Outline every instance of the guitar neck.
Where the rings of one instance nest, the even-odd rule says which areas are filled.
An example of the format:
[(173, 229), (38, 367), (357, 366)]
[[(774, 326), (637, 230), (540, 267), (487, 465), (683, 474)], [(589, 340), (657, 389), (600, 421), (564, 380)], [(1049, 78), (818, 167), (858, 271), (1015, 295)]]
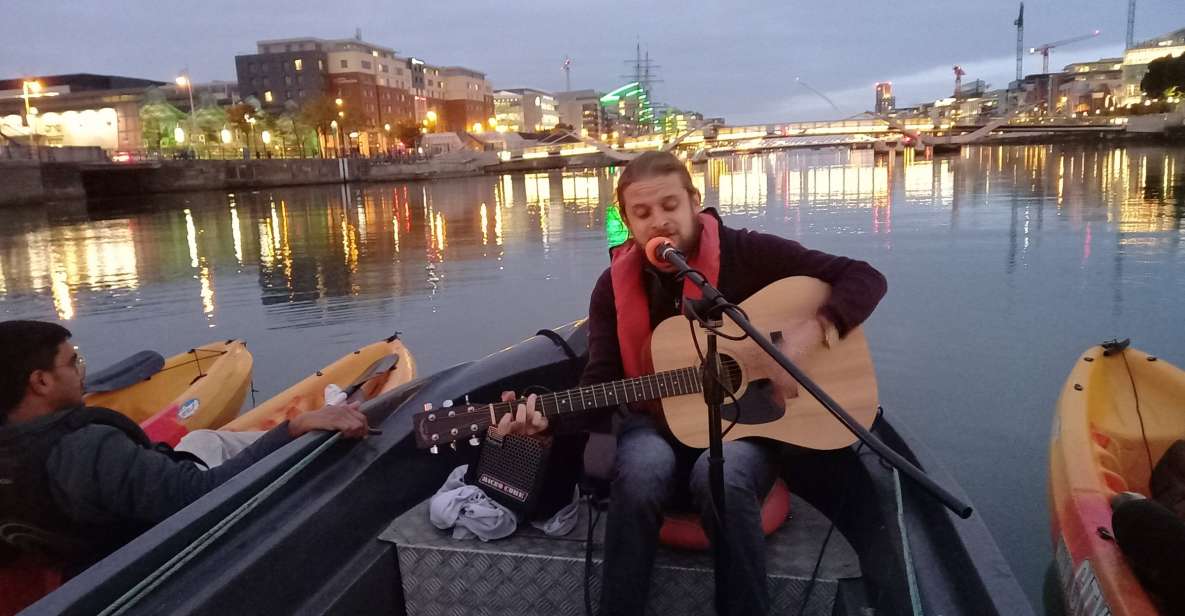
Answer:
[[(685, 367), (649, 375), (538, 395), (535, 408), (549, 418), (595, 409), (702, 392), (702, 381), (699, 367)], [(480, 434), (489, 426), (509, 414), (513, 416), (517, 406), (526, 401), (521, 398), (517, 400), (480, 405), (469, 404), (461, 409), (451, 406), (434, 409), (428, 408), (415, 416), (415, 434), (421, 447), (448, 443)]]
[[(583, 411), (695, 393), (702, 391), (702, 381), (699, 367), (687, 367), (639, 377), (619, 380), (557, 392), (552, 392), (538, 395), (535, 408), (549, 419)], [(525, 397), (512, 401), (494, 403), (482, 406), (474, 406), (472, 410), (484, 412), (488, 424), (491, 412), (496, 421), (505, 415), (515, 413), (518, 404), (525, 403)]]

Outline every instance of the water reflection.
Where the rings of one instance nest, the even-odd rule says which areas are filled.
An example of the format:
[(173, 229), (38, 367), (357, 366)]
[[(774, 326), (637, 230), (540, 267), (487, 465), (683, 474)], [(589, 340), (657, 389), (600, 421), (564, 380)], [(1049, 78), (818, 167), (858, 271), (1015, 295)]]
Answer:
[[(489, 262), (504, 271), (507, 246), (539, 248), (538, 257), (546, 259), (558, 241), (601, 234), (603, 209), (612, 201), (616, 169), (521, 174), (382, 186), (346, 186), (187, 196), (180, 212), (173, 208), (175, 195), (150, 199), (137, 211), (100, 220), (56, 220), (32, 210), (5, 211), (4, 248), (0, 253), (0, 289), (6, 300), (48, 298), (57, 317), (68, 320), (87, 312), (131, 307), (135, 298), (127, 292), (184, 277), (197, 280), (191, 296), (212, 327), (218, 324), (218, 285), (254, 269), (262, 306), (294, 308), (273, 313), (295, 327), (333, 320), (335, 298), (434, 295), (449, 287), (449, 261)], [(1008, 251), (1005, 270), (1012, 273), (1039, 238), (1048, 214), (1082, 233), (1081, 261), (1089, 260), (1101, 225), (1114, 230), (1117, 246), (1131, 248), (1181, 240), (1185, 171), (1182, 152), (1155, 148), (1025, 147), (968, 148), (959, 156), (930, 159), (908, 152), (876, 156), (868, 151), (829, 150), (758, 154), (717, 159), (693, 168), (693, 182), (703, 191), (705, 204), (717, 206), (724, 215), (762, 220), (790, 235), (808, 234), (815, 224), (834, 232), (878, 235), (889, 249), (895, 213), (917, 219), (916, 208), (947, 211), (949, 216), (924, 223), (959, 230), (968, 211), (991, 206), (1007, 215)], [(871, 216), (818, 216), (849, 210), (871, 210)]]
[[(890, 293), (868, 325), (885, 405), (919, 427), (922, 438), (955, 470), (1034, 598), (1047, 561), (1042, 470), (1050, 412), (1069, 357), (1105, 337), (1131, 337), (1148, 349), (1184, 365), (1185, 333), (1178, 321), (1185, 268), (1180, 246), (1185, 236), (1185, 150), (1151, 147), (1018, 146), (967, 149), (959, 155), (927, 159), (909, 152), (875, 156), (871, 151), (803, 150), (722, 158), (692, 167), (692, 182), (728, 222), (801, 240), (811, 247), (870, 260), (890, 278)], [(541, 328), (585, 315), (590, 287), (607, 263), (604, 223), (619, 169), (501, 175), (433, 182), (171, 195), (114, 202), (57, 204), (0, 211), (0, 312), (3, 318), (58, 318), (66, 321), (98, 366), (145, 346), (172, 353), (212, 337), (245, 337), (256, 355), (254, 378), (262, 399), (362, 344), (401, 329), (425, 373), (504, 347)]]

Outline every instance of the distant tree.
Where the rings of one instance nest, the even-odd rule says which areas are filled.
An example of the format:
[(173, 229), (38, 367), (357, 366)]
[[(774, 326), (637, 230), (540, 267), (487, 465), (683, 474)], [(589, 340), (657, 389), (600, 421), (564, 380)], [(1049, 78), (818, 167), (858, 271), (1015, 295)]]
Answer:
[(141, 126), (142, 144), (147, 149), (159, 152), (164, 148), (173, 148), (177, 146), (174, 130), (186, 118), (186, 114), (167, 102), (164, 92), (158, 88), (149, 88), (145, 93), (144, 102), (139, 111)]
[(1141, 82), (1141, 89), (1147, 97), (1156, 98), (1170, 95), (1170, 89), (1179, 92), (1185, 92), (1185, 53), (1175, 58), (1168, 56), (1154, 60), (1149, 63), (1147, 72)]
[(209, 93), (202, 93), (199, 99), (195, 116), (196, 127), (198, 134), (204, 136), (205, 148), (205, 154), (208, 158), (212, 147), (221, 147), (221, 131), (228, 125), (226, 109), (219, 106), (215, 97)]
[(332, 122), (337, 119), (337, 109), (333, 96), (323, 95), (306, 100), (299, 110), (300, 123), (316, 132), (319, 143), (324, 141), (324, 136), (330, 132)]

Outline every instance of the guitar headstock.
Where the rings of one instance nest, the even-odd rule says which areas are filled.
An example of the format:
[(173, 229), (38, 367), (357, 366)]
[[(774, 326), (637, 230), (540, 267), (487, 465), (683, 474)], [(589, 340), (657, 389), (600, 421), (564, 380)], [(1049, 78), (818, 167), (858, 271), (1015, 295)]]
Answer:
[(413, 415), (413, 429), (419, 449), (428, 449), (433, 453), (439, 453), (438, 445), (450, 444), (455, 450), (457, 441), (468, 439), (468, 443), (473, 446), (480, 445), (480, 438), (491, 421), (485, 405), (479, 408), (469, 404), (462, 408), (455, 407), (452, 400), (445, 400), (438, 410), (430, 403), (425, 403), (422, 412)]

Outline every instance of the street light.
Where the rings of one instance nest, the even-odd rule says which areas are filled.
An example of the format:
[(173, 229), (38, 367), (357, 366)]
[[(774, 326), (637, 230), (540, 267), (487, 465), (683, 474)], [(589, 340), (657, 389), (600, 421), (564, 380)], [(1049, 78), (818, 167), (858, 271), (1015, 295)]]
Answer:
[(331, 120), (331, 128), (333, 132), (335, 147), (335, 153), (338, 158), (342, 157), (341, 156), (341, 148), (340, 137), (339, 124), (337, 120)]
[[(189, 110), (190, 122), (189, 131), (191, 135), (194, 133), (196, 124), (195, 117), (195, 109), (193, 97), (193, 85), (187, 68), (182, 74), (175, 78), (175, 82), (177, 86), (186, 88), (188, 92), (189, 104)], [(190, 142), (190, 148), (196, 156), (195, 147), (192, 140)]]
[(256, 122), (256, 118), (249, 115), (245, 117), (247, 122), (250, 126), (250, 134), (248, 151), (249, 155), (254, 148), (254, 129)]
[[(35, 80), (27, 80), (22, 82), (22, 96), (24, 100), (26, 125), (30, 129), (31, 133), (30, 139), (33, 145), (33, 151), (37, 155), (37, 133), (32, 121), (31, 116), (36, 114), (36, 110), (30, 107), (29, 99), (30, 95), (40, 94), (42, 87), (41, 83)], [(39, 160), (39, 155), (35, 157)]]

